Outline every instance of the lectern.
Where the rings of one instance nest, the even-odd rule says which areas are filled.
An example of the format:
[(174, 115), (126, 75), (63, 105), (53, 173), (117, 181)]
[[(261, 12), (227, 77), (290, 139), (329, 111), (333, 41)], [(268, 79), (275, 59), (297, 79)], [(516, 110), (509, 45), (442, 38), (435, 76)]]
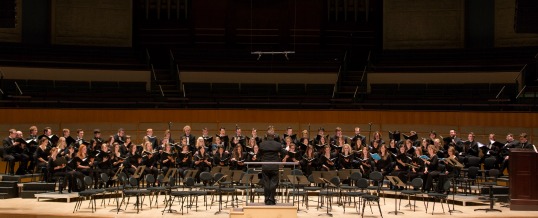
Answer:
[(510, 151), (509, 159), (510, 158), (509, 174), (510, 182), (510, 209), (513, 210), (537, 211), (538, 209), (538, 153), (534, 152), (534, 150), (512, 148)]

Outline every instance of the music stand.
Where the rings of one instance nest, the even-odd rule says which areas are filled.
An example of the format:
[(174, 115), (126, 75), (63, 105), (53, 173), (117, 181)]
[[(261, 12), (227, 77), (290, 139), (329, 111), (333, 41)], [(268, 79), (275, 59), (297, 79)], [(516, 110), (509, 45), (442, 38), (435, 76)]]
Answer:
[(142, 175), (146, 167), (145, 165), (141, 165), (143, 166), (138, 166), (135, 172), (132, 177), (137, 179), (141, 178)]
[(453, 203), (452, 201), (453, 206), (451, 210), (449, 206), (449, 213), (455, 213), (453, 212), (463, 213), (462, 211), (458, 210), (455, 209), (455, 194), (457, 190), (456, 187), (456, 178), (454, 177), (450, 180), (452, 180), (452, 194), (453, 200), (452, 198)]
[[(287, 176), (291, 184), (295, 187), (296, 193), (298, 199), (297, 204), (297, 212), (302, 211), (306, 213), (308, 212), (305, 210), (300, 210), (299, 197), (298, 195), (299, 191), (299, 186), (306, 186), (310, 184), (310, 181), (303, 175), (289, 175)], [(306, 205), (308, 209), (308, 197), (306, 200)], [(307, 197), (309, 196), (307, 195), (306, 195)], [(294, 199), (293, 202), (295, 202)]]
[[(178, 211), (176, 210), (171, 208), (173, 202), (172, 201), (171, 193), (172, 187), (170, 178), (169, 178), (167, 184), (166, 189), (167, 187), (168, 197), (169, 197), (168, 200), (165, 200), (166, 203), (162, 211), (161, 211), (163, 216), (165, 212), (171, 213), (175, 213)], [(172, 176), (172, 178), (175, 182), (175, 171), (174, 173), (170, 173), (169, 177)], [(176, 168), (172, 168), (171, 170), (170, 168), (168, 172), (169, 172), (173, 169), (177, 170)], [(168, 211), (166, 208), (168, 205)]]
[[(386, 177), (395, 188), (395, 194), (396, 196), (399, 189), (398, 187), (401, 186), (405, 185), (405, 184), (399, 177), (395, 176), (386, 176)], [(397, 210), (397, 200), (398, 200), (395, 195), (395, 210), (393, 211), (389, 211), (389, 214), (393, 213), (394, 215), (403, 214), (405, 214), (404, 213)]]
[(113, 177), (112, 178), (113, 181), (117, 181), (118, 179), (118, 177), (119, 173), (123, 171), (124, 167), (122, 164), (115, 173)]
[[(328, 180), (324, 178), (318, 178), (325, 183), (327, 188), (327, 193), (326, 198), (327, 203), (328, 204), (332, 197), (332, 196), (329, 195), (329, 186), (331, 186), (335, 187), (337, 186)], [(329, 207), (327, 204), (326, 208), (326, 213), (320, 214), (317, 216), (323, 216), (323, 215), (331, 217), (333, 216), (333, 214), (329, 212)]]
[(170, 183), (170, 177), (172, 174), (172, 176), (176, 174), (177, 170), (177, 168), (169, 168), (167, 172), (164, 177), (162, 182), (165, 183)]
[(219, 214), (224, 213), (228, 214), (228, 212), (222, 211), (222, 180), (224, 180), (227, 176), (228, 175), (223, 175), (212, 185), (214, 186), (218, 184), (219, 198), (219, 209), (218, 211), (214, 213), (214, 215), (218, 215)]
[[(254, 174), (250, 173), (246, 172), (243, 177), (247, 182), (245, 184), (249, 187), (246, 190), (247, 193), (254, 186), (253, 184), (254, 176), (256, 176), (259, 174)], [(250, 200), (252, 203), (254, 200), (253, 194), (250, 199), (248, 198), (248, 194), (246, 197), (247, 198), (246, 201), (248, 201)]]
[[(293, 162), (244, 162), (247, 168), (247, 173), (249, 170), (249, 165), (284, 165), (293, 165), (293, 170), (295, 170), (295, 166), (298, 165), (299, 165), (299, 163)], [(247, 188), (247, 200), (249, 196), (249, 192)], [(248, 202), (245, 202), (246, 205), (248, 205)]]
[[(115, 212), (119, 213), (119, 211), (124, 211), (124, 210), (120, 208), (119, 200), (118, 196), (119, 192), (119, 187), (116, 187), (115, 194), (116, 197), (115, 198), (117, 208), (115, 209), (110, 210), (110, 212)], [(122, 164), (115, 173), (113, 177), (113, 180), (118, 181), (118, 177), (120, 172), (122, 172), (124, 168)], [(122, 185), (124, 185), (123, 183)]]

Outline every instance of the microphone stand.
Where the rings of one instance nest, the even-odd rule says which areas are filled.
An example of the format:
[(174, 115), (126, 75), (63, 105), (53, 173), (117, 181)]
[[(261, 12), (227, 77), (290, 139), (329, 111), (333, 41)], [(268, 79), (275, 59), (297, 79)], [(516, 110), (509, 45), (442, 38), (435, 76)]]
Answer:
[[(372, 143), (371, 142), (371, 131), (372, 123), (371, 122), (367, 124), (369, 124), (369, 131), (368, 142)], [(366, 146), (365, 144), (364, 146)]]

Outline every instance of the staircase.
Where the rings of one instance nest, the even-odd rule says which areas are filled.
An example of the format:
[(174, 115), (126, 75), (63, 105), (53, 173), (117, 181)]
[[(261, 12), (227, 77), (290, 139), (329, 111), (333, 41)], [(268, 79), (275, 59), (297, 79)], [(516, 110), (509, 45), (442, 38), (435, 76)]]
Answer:
[(3, 175), (1, 180), (0, 183), (0, 198), (4, 199), (11, 198), (17, 198), (18, 196), (18, 189), (17, 184), (19, 181), (19, 177), (15, 176), (7, 176)]
[[(147, 51), (149, 63), (152, 73), (151, 92), (151, 96), (158, 102), (162, 102), (168, 104), (174, 104), (174, 106), (179, 106), (173, 103), (180, 103), (184, 100), (183, 98), (183, 94), (180, 87), (180, 83), (179, 72), (176, 65), (173, 60), (173, 57), (168, 49), (160, 48), (154, 48), (152, 49), (148, 49)], [(161, 106), (167, 106), (166, 104)]]
[[(47, 191), (54, 190), (54, 183), (27, 182), (33, 180), (40, 177), (40, 174), (29, 174), (25, 175), (0, 175), (0, 199), (15, 198), (21, 197), (22, 195), (33, 198), (34, 193), (39, 193)], [(22, 184), (22, 190), (19, 197), (19, 184)], [(27, 191), (31, 191), (26, 193), (25, 192), (25, 186), (27, 186)]]
[(332, 100), (335, 107), (342, 108), (350, 108), (352, 107), (351, 103), (355, 102), (359, 99), (362, 99), (362, 96), (366, 94), (367, 90), (367, 75), (369, 62), (370, 52), (362, 49), (356, 49), (351, 52), (346, 53), (346, 57), (344, 59), (344, 63), (340, 70), (337, 83), (336, 84)]

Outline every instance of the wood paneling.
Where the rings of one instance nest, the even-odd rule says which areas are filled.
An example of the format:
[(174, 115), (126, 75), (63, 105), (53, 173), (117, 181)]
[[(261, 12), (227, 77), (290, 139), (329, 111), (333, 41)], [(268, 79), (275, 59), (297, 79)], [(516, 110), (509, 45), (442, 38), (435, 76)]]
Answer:
[(52, 44), (79, 45), (101, 46), (132, 47), (132, 13), (133, 1), (127, 0), (104, 1), (102, 0), (54, 0), (52, 3), (52, 8), (51, 17), (52, 15), (51, 38)]
[(532, 151), (515, 149), (511, 150), (510, 159), (510, 197), (511, 201), (510, 208), (512, 210), (538, 210), (538, 187), (535, 183), (536, 174), (538, 173), (538, 154)]
[(515, 0), (495, 0), (495, 42), (495, 47), (507, 47), (530, 46), (534, 46), (538, 45), (538, 34), (516, 33), (514, 29)]
[(436, 1), (424, 0), (406, 1), (408, 0), (392, 0), (388, 1), (383, 1), (383, 45), (384, 49), (426, 49), (449, 48), (464, 48), (464, 27), (465, 9), (463, 0), (440, 0)]
[(335, 127), (343, 127), (344, 134), (353, 135), (353, 127), (359, 126), (364, 134), (368, 134), (369, 127), (368, 123), (372, 122), (371, 131), (382, 131), (386, 140), (388, 131), (400, 130), (403, 134), (413, 130), (418, 132), (420, 137), (426, 137), (429, 131), (434, 130), (440, 135), (447, 136), (450, 129), (455, 129), (459, 132), (459, 136), (465, 139), (468, 132), (472, 131), (477, 135), (477, 139), (485, 139), (489, 133), (497, 133), (497, 139), (503, 141), (506, 133), (513, 133), (517, 135), (522, 132), (527, 132), (532, 138), (538, 131), (533, 125), (538, 121), (538, 114), (534, 113), (500, 112), (436, 112), (402, 111), (310, 111), (288, 110), (145, 110), (88, 110), (66, 109), (1, 109), (0, 114), (0, 130), (6, 131), (11, 128), (20, 129), (27, 135), (29, 125), (37, 125), (40, 130), (46, 126), (51, 126), (57, 135), (63, 128), (70, 128), (72, 132), (79, 128), (86, 130), (86, 136), (90, 137), (94, 128), (100, 128), (104, 137), (116, 132), (119, 127), (124, 128), (128, 134), (132, 135), (135, 142), (140, 141), (147, 128), (153, 128), (156, 136), (162, 136), (164, 130), (168, 128), (168, 122), (173, 122), (172, 129), (174, 139), (178, 137), (184, 125), (191, 125), (194, 135), (200, 135), (202, 127), (207, 127), (212, 135), (222, 126), (227, 129), (227, 134), (233, 134), (236, 124), (242, 128), (244, 134), (250, 134), (251, 128), (257, 128), (261, 136), (269, 124), (273, 125), (280, 134), (289, 126), (297, 133), (309, 127), (313, 135), (319, 127), (324, 127), (327, 133), (333, 134)]

